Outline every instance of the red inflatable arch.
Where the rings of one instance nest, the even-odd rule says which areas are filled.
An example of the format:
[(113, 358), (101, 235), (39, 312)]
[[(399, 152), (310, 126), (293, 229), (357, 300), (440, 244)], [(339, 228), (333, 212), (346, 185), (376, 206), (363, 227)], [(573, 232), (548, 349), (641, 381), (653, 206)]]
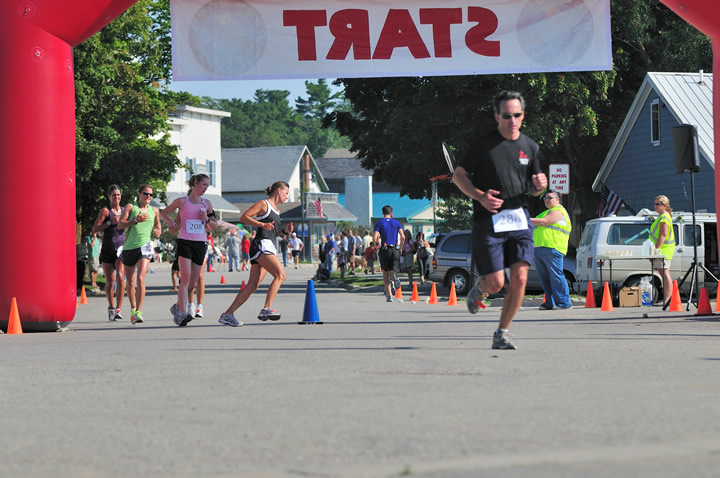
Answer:
[[(72, 47), (82, 42), (134, 4), (136, 0), (0, 0), (0, 53), (6, 73), (0, 81), (0, 104), (4, 106), (0, 128), (0, 157), (4, 161), (3, 184), (0, 188), (0, 201), (3, 211), (0, 222), (5, 230), (0, 235), (0, 326), (6, 330), (12, 296), (16, 298), (24, 330), (51, 330), (73, 319), (76, 305), (75, 226), (75, 127)], [(720, 47), (720, 4), (703, 0), (661, 0), (681, 17), (711, 37), (715, 51)], [(720, 212), (720, 169), (716, 167), (716, 211)], [(720, 117), (720, 88), (714, 91), (714, 118)], [(720, 138), (715, 128), (715, 157), (720, 147)], [(713, 71), (719, 71), (720, 61), (715, 55)]]
[(6, 331), (12, 296), (16, 297), (23, 330), (50, 330), (73, 319), (76, 307), (75, 224), (75, 129), (73, 47), (88, 38), (132, 5), (137, 0), (0, 0), (0, 55), (5, 73), (0, 80), (0, 103), (3, 107), (0, 125), (0, 156), (5, 166), (2, 174), (4, 185), (0, 187), (4, 231), (0, 236), (0, 328)]

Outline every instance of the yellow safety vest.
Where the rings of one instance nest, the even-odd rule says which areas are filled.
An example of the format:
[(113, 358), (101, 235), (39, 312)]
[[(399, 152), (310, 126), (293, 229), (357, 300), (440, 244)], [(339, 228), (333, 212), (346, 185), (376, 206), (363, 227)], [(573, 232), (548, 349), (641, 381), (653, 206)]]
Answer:
[(671, 260), (674, 254), (675, 246), (675, 239), (672, 219), (666, 211), (658, 217), (653, 223), (650, 230), (650, 239), (656, 247), (659, 237), (659, 225), (664, 222), (668, 225), (668, 233), (663, 244), (660, 248), (660, 252), (667, 260)]
[(571, 223), (568, 213), (562, 205), (558, 205), (547, 210), (538, 215), (537, 218), (542, 218), (552, 211), (558, 210), (563, 214), (563, 219), (554, 224), (547, 226), (536, 226), (533, 233), (534, 243), (535, 247), (546, 247), (555, 249), (566, 255), (568, 248), (569, 237), (571, 230)]

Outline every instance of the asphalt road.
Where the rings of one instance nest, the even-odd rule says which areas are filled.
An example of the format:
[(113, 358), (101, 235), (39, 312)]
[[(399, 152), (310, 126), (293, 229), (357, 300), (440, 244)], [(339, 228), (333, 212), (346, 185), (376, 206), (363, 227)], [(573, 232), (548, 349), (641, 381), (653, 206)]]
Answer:
[(255, 317), (263, 302), (265, 286), (235, 315), (247, 324), (237, 329), (217, 324), (218, 316), (232, 300), (247, 272), (207, 274), (206, 317), (179, 329), (170, 318), (169, 271), (164, 267), (149, 275), (144, 325), (107, 321), (105, 297), (91, 297), (65, 332), (0, 336), (0, 477), (205, 477), (485, 477), (717, 477), (720, 469), (720, 324), (717, 317), (695, 317), (692, 312), (670, 313), (658, 309), (616, 308), (612, 313), (578, 307), (568, 311), (536, 311), (537, 303), (528, 300), (511, 328), (518, 351), (493, 351), (489, 346), (501, 309), (495, 305), (471, 317), (461, 305), (385, 302), (381, 294), (350, 291), (317, 284), (315, 298), (323, 325), (300, 325), (308, 280), (314, 268), (291, 269), (274, 305), (284, 316), (278, 323), (260, 322)]

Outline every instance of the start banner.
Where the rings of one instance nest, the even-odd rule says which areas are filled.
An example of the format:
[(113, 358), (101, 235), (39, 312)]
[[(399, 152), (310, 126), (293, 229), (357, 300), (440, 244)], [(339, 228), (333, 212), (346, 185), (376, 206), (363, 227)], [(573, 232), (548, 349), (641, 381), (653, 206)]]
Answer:
[(483, 1), (433, 0), (171, 0), (173, 64), (173, 80), (193, 80), (423, 76), (603, 70), (612, 68), (610, 17), (610, 0), (487, 0)]

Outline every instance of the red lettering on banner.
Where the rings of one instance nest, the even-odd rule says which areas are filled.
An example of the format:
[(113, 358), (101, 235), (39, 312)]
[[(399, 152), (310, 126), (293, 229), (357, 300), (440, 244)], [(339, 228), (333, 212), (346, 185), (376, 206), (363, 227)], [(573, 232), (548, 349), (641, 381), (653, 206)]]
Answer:
[(421, 37), (412, 19), (408, 10), (390, 9), (387, 16), (376, 47), (373, 55), (373, 59), (390, 59), (394, 48), (407, 47), (414, 58), (429, 58), (430, 54)]
[(470, 50), (477, 54), (485, 56), (500, 56), (500, 41), (488, 41), (485, 38), (497, 30), (498, 23), (498, 19), (494, 12), (488, 9), (480, 7), (468, 7), (468, 20), (477, 22), (478, 24), (470, 29), (466, 34), (465, 39), (467, 45)]
[(283, 26), (295, 26), (296, 30), (298, 53), (298, 61), (313, 61), (317, 60), (316, 49), (315, 27), (327, 25), (327, 19), (325, 10), (285, 10), (283, 13)]
[(369, 60), (371, 57), (371, 53), (368, 10), (350, 9), (341, 10), (332, 15), (329, 25), (330, 32), (335, 38), (326, 58), (330, 60), (344, 60), (352, 46), (353, 49), (353, 58), (356, 60)]
[(433, 40), (435, 57), (439, 58), (444, 57), (448, 58), (452, 57), (452, 46), (450, 34), (450, 26), (453, 24), (462, 24), (462, 8), (425, 8), (420, 10), (420, 24), (431, 24), (433, 28)]
[[(326, 56), (327, 60), (345, 60), (352, 47), (354, 60), (382, 59), (389, 60), (396, 48), (407, 48), (415, 59), (429, 58), (431, 55), (408, 10), (404, 9), (389, 9), (375, 49), (371, 54), (369, 14), (367, 10), (355, 9), (346, 9), (335, 12), (330, 18), (329, 31), (334, 40)], [(328, 26), (326, 10), (284, 10), (283, 15), (283, 25), (296, 28), (298, 55), (298, 61), (317, 61), (316, 28)], [(420, 24), (432, 26), (434, 53), (435, 58), (452, 58), (451, 25), (462, 24), (462, 8), (420, 8), (419, 12), (420, 16)], [(499, 23), (498, 18), (493, 11), (480, 7), (468, 7), (468, 21), (477, 23), (465, 33), (465, 43), (470, 51), (483, 56), (500, 56), (500, 42), (485, 39), (496, 31)]]

